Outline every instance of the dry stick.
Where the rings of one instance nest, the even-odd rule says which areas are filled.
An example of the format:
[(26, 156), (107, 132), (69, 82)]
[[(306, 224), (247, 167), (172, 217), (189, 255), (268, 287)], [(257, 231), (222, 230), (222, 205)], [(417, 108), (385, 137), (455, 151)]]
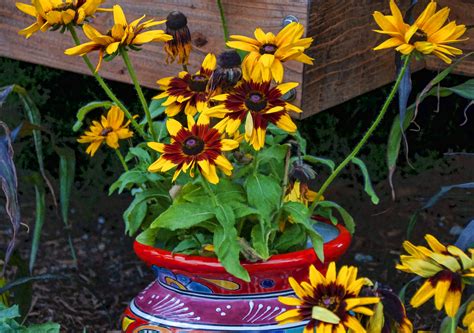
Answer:
[[(87, 55), (83, 55), (82, 57), (87, 66), (99, 84), (110, 99), (124, 112), (126, 116), (130, 121), (132, 125), (142, 138), (146, 139), (148, 137), (143, 130), (133, 117), (126, 107), (123, 104), (116, 96), (108, 86), (99, 74), (96, 72), (94, 67)], [(68, 28), (76, 44), (76, 45), (80, 45), (80, 41), (75, 30), (73, 26), (69, 25), (68, 24)]]
[(353, 150), (338, 166), (331, 174), (321, 187), (315, 200), (310, 207), (309, 212), (312, 216), (312, 214), (320, 201), (323, 194), (328, 187), (337, 176), (341, 170), (345, 168), (347, 164), (351, 162), (354, 157), (358, 154), (360, 150), (364, 145), (373, 133), (383, 118), (387, 110), (397, 91), (403, 77), (408, 67), (411, 57), (411, 55), (407, 55), (405, 59), (403, 66), (400, 71), (397, 78), (396, 82), (392, 89), (376, 119), (360, 141)]

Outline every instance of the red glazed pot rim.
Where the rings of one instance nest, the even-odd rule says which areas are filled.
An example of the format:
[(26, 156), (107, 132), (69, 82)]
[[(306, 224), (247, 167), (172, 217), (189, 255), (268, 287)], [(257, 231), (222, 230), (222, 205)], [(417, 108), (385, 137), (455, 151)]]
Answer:
[[(142, 244), (135, 240), (134, 245), (134, 250), (139, 258), (148, 265), (154, 265), (173, 270), (191, 271), (197, 274), (202, 273), (206, 274), (213, 273), (226, 273), (225, 268), (219, 263), (218, 258), (204, 257), (173, 253), (169, 251)], [(273, 255), (268, 261), (254, 263), (242, 261), (243, 266), (249, 273), (276, 270), (284, 270), (306, 266), (320, 262), (312, 248), (302, 250), (283, 254)], [(336, 261), (345, 253), (351, 242), (351, 236), (348, 230), (340, 224), (335, 225), (340, 234), (334, 239), (324, 244), (325, 262)]]

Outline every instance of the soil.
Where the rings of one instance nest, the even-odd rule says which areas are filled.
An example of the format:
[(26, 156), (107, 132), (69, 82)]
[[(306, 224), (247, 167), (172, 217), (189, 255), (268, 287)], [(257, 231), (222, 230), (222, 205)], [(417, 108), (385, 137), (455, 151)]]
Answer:
[[(128, 301), (154, 279), (148, 268), (138, 260), (132, 249), (132, 238), (125, 236), (121, 215), (129, 202), (126, 196), (108, 196), (104, 193), (86, 205), (77, 200), (72, 203), (73, 242), (78, 256), (79, 269), (74, 268), (61, 222), (53, 217), (47, 219), (34, 274), (50, 273), (65, 275), (66, 279), (34, 283), (33, 304), (27, 322), (43, 322), (49, 320), (60, 323), (64, 332), (83, 332), (84, 327), (88, 332), (105, 332), (119, 330), (119, 318)], [(411, 216), (417, 210), (444, 185), (472, 182), (474, 178), (474, 157), (455, 157), (447, 159), (445, 164), (419, 174), (395, 175), (397, 199), (392, 201), (390, 188), (386, 180), (374, 186), (380, 198), (379, 205), (373, 205), (363, 191), (359, 181), (350, 177), (335, 182), (325, 196), (339, 203), (351, 213), (357, 222), (357, 228), (351, 247), (341, 262), (360, 266), (360, 274), (389, 285), (396, 291), (413, 277), (396, 271), (394, 267), (401, 252), (401, 244), (406, 237), (407, 226)], [(474, 192), (465, 190), (453, 190), (432, 208), (421, 212), (412, 237), (413, 242), (420, 244), (424, 234), (431, 233), (444, 242), (454, 243), (456, 236), (450, 233), (453, 227), (463, 227), (474, 218)], [(415, 324), (415, 329), (429, 329), (438, 324), (430, 302), (417, 311), (408, 307), (409, 315)], [(29, 237), (23, 228), (19, 248), (26, 258), (31, 245)], [(32, 214), (24, 213), (25, 222), (32, 221)], [(410, 287), (408, 297), (414, 291)], [(23, 196), (22, 203), (28, 202)]]

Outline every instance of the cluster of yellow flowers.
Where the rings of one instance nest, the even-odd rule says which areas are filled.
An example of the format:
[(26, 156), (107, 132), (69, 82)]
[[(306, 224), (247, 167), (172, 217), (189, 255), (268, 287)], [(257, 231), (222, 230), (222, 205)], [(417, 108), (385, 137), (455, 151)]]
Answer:
[[(372, 282), (365, 278), (357, 278), (357, 268), (343, 266), (337, 274), (335, 264), (331, 262), (325, 275), (319, 272), (311, 265), (309, 272), (309, 282), (298, 283), (291, 277), (289, 282), (297, 297), (280, 297), (279, 301), (286, 305), (296, 307), (288, 310), (275, 318), (282, 324), (309, 320), (304, 332), (329, 332), (336, 333), (350, 331), (361, 333), (374, 333), (394, 331), (398, 333), (413, 333), (413, 326), (406, 314), (405, 308), (396, 295), (386, 289), (374, 290)], [(434, 296), (437, 311), (444, 307), (448, 317), (456, 317), (460, 308), (462, 294), (466, 284), (465, 280), (474, 278), (474, 249), (470, 248), (467, 254), (456, 246), (450, 245), (446, 246), (441, 243), (433, 236), (428, 234), (425, 238), (430, 248), (422, 246), (415, 246), (406, 240), (402, 245), (409, 255), (400, 255), (401, 264), (397, 265), (397, 269), (408, 273), (412, 273), (426, 279), (420, 288), (413, 296), (410, 303), (415, 308), (420, 306)], [(474, 301), (470, 301), (466, 308), (462, 324), (465, 328), (459, 327), (457, 333), (472, 333), (474, 329)], [(363, 286), (371, 286), (365, 293), (369, 297), (363, 297), (359, 295)], [(370, 320), (363, 320), (362, 315), (371, 316)], [(396, 318), (392, 327), (389, 318)], [(369, 309), (366, 305), (375, 306)], [(387, 309), (383, 308), (387, 303)]]
[[(297, 128), (290, 116), (290, 112), (302, 113), (299, 108), (284, 99), (284, 95), (296, 87), (297, 83), (281, 83), (284, 76), (283, 63), (290, 60), (312, 63), (312, 59), (303, 53), (311, 44), (313, 38), (301, 38), (305, 30), (301, 24), (293, 22), (282, 29), (276, 36), (272, 32), (264, 33), (260, 28), (255, 31), (255, 39), (242, 36), (231, 36), (232, 41), (227, 42), (228, 47), (248, 51), (241, 65), (240, 56), (234, 51), (227, 51), (217, 57), (211, 53), (206, 56), (199, 70), (194, 75), (184, 70), (174, 77), (167, 77), (156, 81), (163, 92), (154, 99), (164, 99), (162, 105), (166, 107), (165, 111), (169, 118), (167, 126), (171, 139), (171, 144), (149, 143), (149, 146), (161, 153), (159, 159), (148, 168), (153, 172), (164, 172), (176, 166), (174, 180), (181, 171), (194, 175), (194, 169), (198, 168), (200, 172), (213, 185), (219, 181), (216, 171), (216, 166), (226, 174), (230, 174), (233, 168), (231, 163), (222, 155), (223, 147), (230, 147), (224, 141), (234, 141), (233, 150), (240, 145), (233, 137), (240, 137), (240, 126), (244, 124), (244, 139), (257, 151), (264, 147), (267, 126), (271, 123), (290, 133), (294, 133)], [(183, 113), (188, 117), (188, 127), (177, 128), (179, 123), (172, 118)], [(211, 127), (212, 118), (221, 119)]]

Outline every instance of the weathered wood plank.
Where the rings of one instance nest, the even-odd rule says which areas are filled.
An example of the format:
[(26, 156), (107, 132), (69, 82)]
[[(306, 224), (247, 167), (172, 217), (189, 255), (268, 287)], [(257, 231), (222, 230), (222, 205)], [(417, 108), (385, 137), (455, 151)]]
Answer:
[[(223, 0), (230, 31), (235, 34), (251, 35), (257, 25), (265, 30), (279, 31), (282, 19), (288, 15), (294, 15), (308, 28), (307, 35), (315, 38), (315, 43), (309, 51), (315, 59), (315, 66), (306, 66), (293, 62), (288, 63), (285, 79), (302, 83), (298, 89), (297, 104), (303, 99), (304, 118), (391, 82), (395, 78), (394, 51), (375, 52), (371, 49), (385, 38), (371, 31), (376, 27), (371, 14), (376, 10), (388, 13), (388, 0), (352, 0), (348, 1), (328, 0), (238, 0)], [(81, 73), (89, 73), (80, 59), (63, 55), (64, 49), (73, 45), (69, 36), (53, 32), (35, 34), (29, 41), (24, 39), (16, 33), (31, 23), (31, 19), (17, 10), (13, 0), (0, 0), (0, 56), (8, 57)], [(224, 46), (219, 14), (215, 2), (208, 0), (117, 0), (123, 7), (128, 17), (132, 19), (145, 14), (150, 17), (163, 18), (171, 11), (178, 9), (187, 15), (194, 40), (198, 42), (192, 55), (190, 69), (197, 70), (206, 52), (223, 50)], [(162, 44), (145, 45), (142, 52), (134, 52), (131, 57), (142, 83), (147, 87), (156, 88), (157, 78), (176, 74), (181, 68), (176, 65), (165, 65)], [(452, 9), (452, 17), (468, 25), (474, 25), (474, 0), (439, 0), (440, 5), (449, 5)], [(104, 77), (115, 80), (130, 82), (122, 61), (118, 58), (109, 63), (104, 63), (101, 73)], [(444, 64), (432, 58), (425, 63), (415, 63), (414, 71), (425, 67), (432, 69), (445, 68)], [(112, 15), (98, 14), (94, 23), (104, 30), (112, 24)], [(460, 65), (455, 72), (474, 76), (474, 58)], [(467, 52), (474, 50), (474, 34), (471, 30), (468, 34), (470, 41), (459, 45)], [(400, 0), (401, 8), (408, 8), (409, 0)], [(429, 0), (422, 0), (423, 5)]]
[[(0, 56), (12, 58), (80, 73), (89, 73), (87, 68), (79, 57), (70, 57), (63, 54), (64, 50), (69, 47), (74, 46), (71, 37), (67, 34), (62, 35), (57, 32), (37, 33), (28, 40), (17, 34), (19, 30), (31, 24), (32, 20), (15, 8), (15, 1), (9, 0), (0, 0)], [(188, 16), (190, 29), (194, 38), (199, 37), (198, 47), (194, 44), (195, 52), (191, 56), (189, 67), (193, 70), (198, 70), (201, 61), (209, 51), (219, 52), (225, 49), (219, 14), (215, 1), (204, 0), (200, 1), (192, 0), (166, 0), (162, 1), (144, 0), (118, 0), (113, 2), (122, 5), (127, 17), (133, 19), (145, 14), (149, 17), (160, 19), (165, 18), (170, 11), (178, 9)], [(255, 27), (260, 26), (263, 30), (278, 31), (281, 27), (283, 18), (287, 15), (294, 15), (300, 18), (302, 24), (306, 24), (307, 0), (284, 0), (280, 1), (268, 0), (255, 1), (249, 0), (228, 0), (223, 2), (228, 20), (229, 30), (235, 34), (252, 35)], [(148, 87), (157, 88), (156, 82), (160, 77), (175, 75), (182, 69), (177, 65), (165, 65), (162, 44), (146, 44), (141, 52), (133, 52), (131, 58), (142, 84)], [(109, 63), (105, 62), (100, 72), (105, 78), (119, 81), (130, 82), (122, 61), (118, 57)], [(301, 82), (303, 67), (300, 63), (292, 63), (288, 68), (286, 75), (287, 80)], [(104, 13), (99, 13), (93, 23), (104, 31), (113, 24), (113, 17)], [(96, 61), (96, 55), (91, 56)], [(299, 90), (298, 97), (302, 96)]]

